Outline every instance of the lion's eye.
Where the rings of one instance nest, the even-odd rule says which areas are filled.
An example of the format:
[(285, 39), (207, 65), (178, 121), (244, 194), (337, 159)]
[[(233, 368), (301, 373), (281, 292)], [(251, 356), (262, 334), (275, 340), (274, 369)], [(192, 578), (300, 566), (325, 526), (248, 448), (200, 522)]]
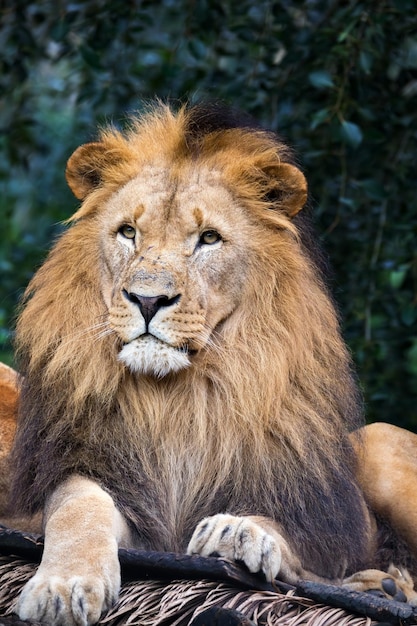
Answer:
[(126, 238), (129, 239), (134, 239), (136, 235), (136, 231), (135, 228), (130, 225), (126, 224), (125, 224), (120, 227), (118, 232)]
[(222, 239), (221, 235), (215, 230), (211, 229), (211, 230), (204, 231), (200, 236), (200, 241), (199, 239), (200, 244), (203, 244), (210, 245), (214, 244)]

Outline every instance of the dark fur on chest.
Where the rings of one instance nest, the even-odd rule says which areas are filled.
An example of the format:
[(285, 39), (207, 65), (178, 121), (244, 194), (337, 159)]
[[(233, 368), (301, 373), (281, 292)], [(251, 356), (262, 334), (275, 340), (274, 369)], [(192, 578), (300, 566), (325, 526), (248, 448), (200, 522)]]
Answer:
[[(190, 487), (180, 471), (171, 475), (169, 481), (163, 481), (156, 470), (150, 478), (143, 469), (143, 459), (138, 458), (126, 442), (117, 443), (118, 455), (114, 455), (114, 447), (96, 445), (94, 453), (84, 445), (75, 445), (69, 438), (65, 444), (61, 439), (61, 447), (74, 452), (68, 455), (57, 454), (57, 450), (45, 451), (44, 458), (61, 465), (60, 478), (75, 472), (89, 476), (99, 482), (112, 496), (134, 531), (138, 547), (154, 550), (184, 552), (196, 525), (204, 517), (225, 512), (236, 515), (264, 515), (282, 524), (289, 542), (300, 556), (305, 566), (326, 577), (337, 577), (343, 575), (343, 567), (348, 563), (348, 571), (354, 571), (367, 564), (362, 560), (366, 552), (366, 531), (359, 493), (348, 468), (342, 465), (335, 469), (322, 458), (323, 468), (328, 478), (327, 488), (317, 483), (315, 478), (309, 471), (307, 458), (300, 468), (300, 486), (298, 492), (288, 485), (278, 457), (273, 476), (261, 476), (255, 488), (251, 474), (251, 466), (246, 467), (246, 474), (237, 479), (233, 474), (220, 486), (205, 485), (197, 500), (191, 503), (186, 494)], [(63, 464), (62, 460), (65, 456), (78, 461)], [(40, 476), (49, 469), (45, 467), (38, 470)], [(178, 489), (179, 495), (175, 498), (171, 492)]]
[[(282, 524), (290, 543), (301, 557), (305, 567), (327, 577), (338, 577), (347, 562), (349, 572), (363, 566), (363, 556), (366, 552), (366, 526), (359, 492), (350, 469), (351, 458), (348, 446), (341, 446), (337, 465), (319, 451), (296, 460), (298, 483), (288, 480), (286, 463), (281, 458), (280, 447), (284, 443), (277, 441), (272, 448), (273, 459), (264, 475), (258, 467), (257, 480), (253, 478), (254, 467), (250, 465), (250, 449), (245, 452), (246, 463), (242, 463), (237, 450), (230, 452), (236, 455), (235, 466), (240, 468), (240, 474), (233, 472), (218, 486), (194, 476), (202, 486), (195, 501), (190, 499), (189, 493), (194, 477), (187, 473), (187, 459), (183, 457), (174, 472), (164, 471), (157, 448), (142, 446), (140, 454), (124, 429), (117, 426), (121, 421), (114, 412), (102, 417), (99, 432), (92, 426), (88, 428), (89, 407), (86, 403), (82, 422), (45, 424), (37, 403), (29, 402), (24, 422), (18, 433), (14, 455), (14, 483), (12, 498), (18, 509), (33, 513), (42, 508), (46, 498), (67, 476), (76, 473), (91, 477), (110, 493), (136, 533), (138, 546), (149, 549), (173, 551), (184, 551), (196, 525), (203, 517), (224, 512), (237, 515), (265, 515)], [(324, 478), (322, 484), (317, 482), (317, 466), (321, 467)], [(213, 455), (213, 477), (218, 462)], [(97, 415), (97, 406), (90, 409)]]

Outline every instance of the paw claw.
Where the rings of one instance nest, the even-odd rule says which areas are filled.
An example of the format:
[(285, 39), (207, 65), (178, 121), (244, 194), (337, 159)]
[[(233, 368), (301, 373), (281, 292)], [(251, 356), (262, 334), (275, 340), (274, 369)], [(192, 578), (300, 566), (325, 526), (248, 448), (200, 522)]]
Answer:
[(231, 560), (243, 562), (252, 573), (263, 572), (267, 580), (273, 580), (278, 573), (281, 565), (281, 552), (278, 544), (273, 537), (266, 532), (260, 525), (248, 518), (220, 514), (202, 520), (195, 530), (189, 544), (187, 552), (191, 554), (199, 554), (203, 556), (207, 556), (215, 554)]
[(62, 576), (52, 576), (39, 570), (37, 574), (25, 585), (18, 600), (17, 613), (22, 620), (36, 621), (51, 625), (68, 626), (87, 626), (98, 621), (102, 612), (111, 606), (110, 598), (112, 601), (117, 594), (119, 586), (119, 579), (117, 575), (113, 581), (113, 585), (99, 576), (93, 580), (86, 577), (76, 576), (67, 579)]

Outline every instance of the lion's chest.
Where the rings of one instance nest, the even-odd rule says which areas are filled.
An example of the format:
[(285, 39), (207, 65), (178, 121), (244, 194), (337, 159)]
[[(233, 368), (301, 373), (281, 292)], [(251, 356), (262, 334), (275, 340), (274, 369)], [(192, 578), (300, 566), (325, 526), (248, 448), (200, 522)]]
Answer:
[[(214, 392), (209, 386), (193, 379), (187, 386), (183, 384), (180, 389), (177, 376), (175, 389), (170, 379), (159, 381), (147, 380), (141, 384), (141, 394), (131, 396), (130, 410), (136, 409), (136, 432), (129, 450), (129, 457), (135, 461), (127, 470), (130, 487), (124, 498), (124, 507), (135, 524), (145, 548), (173, 551), (185, 549), (195, 527), (204, 517), (223, 512), (238, 514), (267, 514), (259, 489), (248, 488), (254, 483), (253, 464), (244, 462), (245, 458), (253, 459), (250, 443), (244, 441), (237, 431), (225, 428), (226, 418), (224, 413), (216, 420)], [(132, 397), (137, 398), (138, 404), (132, 408)], [(265, 486), (267, 477), (262, 477), (261, 484)]]
[(186, 535), (190, 534), (198, 522), (211, 499), (212, 486), (208, 484), (208, 476), (204, 466), (204, 459), (195, 450), (188, 454), (171, 445), (161, 449), (158, 455), (158, 462), (153, 468), (150, 478), (149, 492), (150, 496), (155, 495), (154, 504), (154, 513), (159, 519), (167, 534), (168, 541), (178, 548), (186, 546), (177, 545), (183, 543)]
[[(184, 551), (195, 527), (203, 517), (227, 510), (230, 504), (228, 496), (230, 487), (216, 481), (215, 460), (210, 463), (206, 452), (195, 447), (181, 446), (170, 441), (153, 450), (148, 448), (138, 460), (142, 470), (142, 477), (133, 486), (134, 492), (134, 502), (126, 502), (131, 516), (133, 515), (139, 532), (140, 546), (149, 549), (173, 551)], [(132, 482), (136, 479), (132, 476)]]

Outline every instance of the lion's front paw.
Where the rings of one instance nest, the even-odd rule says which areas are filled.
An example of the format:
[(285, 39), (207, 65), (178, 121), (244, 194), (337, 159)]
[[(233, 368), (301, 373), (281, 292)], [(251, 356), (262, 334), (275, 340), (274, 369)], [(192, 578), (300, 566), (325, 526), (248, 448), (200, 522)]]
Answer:
[(96, 623), (99, 619), (102, 612), (110, 608), (117, 598), (120, 585), (120, 574), (118, 573), (111, 580), (105, 577), (76, 575), (69, 577), (51, 575), (47, 572), (39, 571), (24, 587), (18, 601), (17, 612), (21, 619), (42, 622), (47, 624), (63, 626), (86, 626)]
[(263, 572), (267, 580), (271, 581), (275, 579), (281, 567), (281, 550), (276, 540), (258, 524), (249, 518), (223, 514), (219, 514), (204, 519), (198, 524), (189, 543), (187, 550), (188, 554), (198, 554), (204, 556), (216, 555), (236, 561), (242, 561), (252, 573)]

